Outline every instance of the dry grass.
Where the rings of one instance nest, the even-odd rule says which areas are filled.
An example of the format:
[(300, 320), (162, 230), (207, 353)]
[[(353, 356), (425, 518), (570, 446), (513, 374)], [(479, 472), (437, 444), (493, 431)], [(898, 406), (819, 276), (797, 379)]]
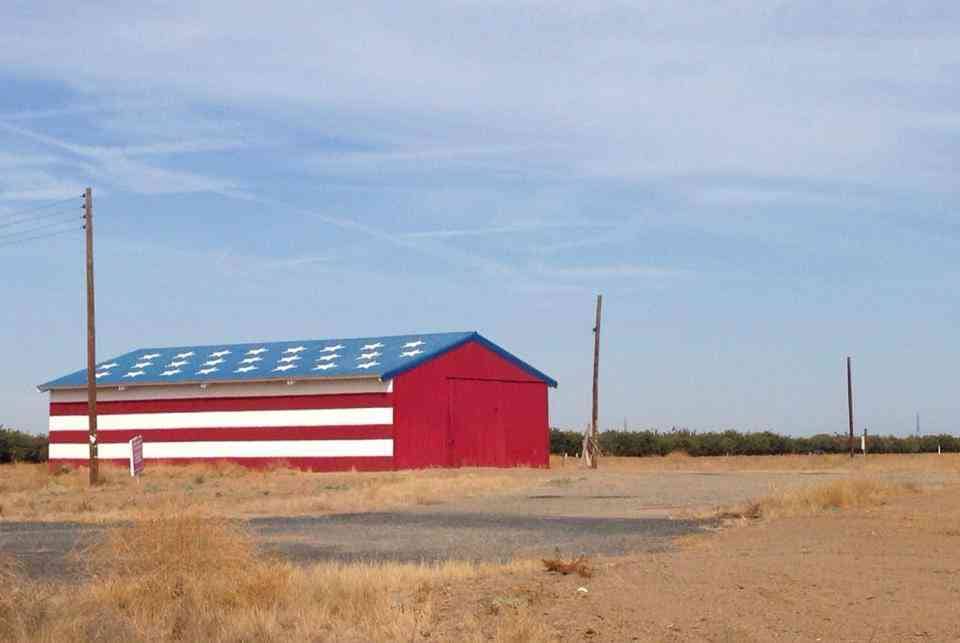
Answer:
[(849, 479), (839, 480), (776, 492), (738, 507), (718, 511), (716, 515), (723, 519), (748, 519), (775, 518), (818, 514), (826, 511), (883, 505), (891, 498), (919, 493), (922, 488), (914, 481), (896, 481), (862, 477)]
[(86, 469), (49, 472), (45, 465), (18, 464), (0, 466), (0, 519), (109, 521), (160, 516), (188, 509), (210, 516), (247, 517), (262, 515), (298, 515), (379, 510), (403, 506), (432, 504), (460, 498), (506, 493), (536, 485), (551, 474), (546, 470), (516, 469), (491, 469), (431, 470), (376, 473), (315, 473), (283, 468), (252, 470), (236, 465), (150, 466), (139, 484), (130, 478), (125, 469), (109, 467), (103, 469), (104, 484), (92, 489), (88, 487)]
[[(672, 453), (663, 457), (602, 457), (599, 465), (603, 470), (627, 473), (634, 472), (684, 471), (699, 472), (827, 471), (844, 471), (870, 473), (877, 472), (940, 472), (960, 474), (960, 454), (883, 454), (871, 455), (866, 458), (858, 456), (851, 460), (848, 455), (836, 454), (813, 455), (692, 457), (684, 453)], [(561, 457), (551, 456), (551, 468), (558, 471), (576, 469), (578, 460), (568, 459), (565, 467)]]
[[(180, 515), (172, 518), (144, 520), (129, 527), (113, 528), (105, 540), (87, 552), (91, 572), (80, 585), (35, 583), (19, 577), (13, 569), (0, 567), (4, 591), (0, 596), (0, 641), (294, 641), (313, 640), (368, 641), (418, 640), (429, 638), (437, 625), (435, 606), (449, 583), (466, 583), (491, 574), (529, 573), (537, 568), (534, 562), (507, 565), (448, 563), (430, 566), (391, 564), (322, 565), (306, 569), (260, 556), (243, 529), (228, 521)], [(524, 608), (502, 612), (494, 619), (479, 617), (463, 637), (467, 640), (522, 641), (550, 640), (550, 632)]]
[[(375, 511), (414, 505), (427, 505), (471, 497), (513, 494), (547, 483), (560, 484), (576, 471), (578, 477), (597, 475), (578, 467), (576, 460), (551, 459), (552, 469), (487, 469), (431, 470), (373, 473), (314, 473), (282, 468), (252, 470), (235, 465), (150, 466), (140, 484), (131, 479), (124, 468), (104, 468), (104, 485), (89, 489), (85, 469), (50, 473), (45, 465), (18, 464), (0, 466), (0, 520), (71, 520), (89, 522), (128, 520), (161, 516), (187, 509), (207, 515), (239, 518), (270, 515), (314, 515), (326, 513)], [(679, 453), (661, 458), (603, 458), (599, 474), (618, 476), (664, 472), (837, 472), (855, 477), (880, 476), (894, 478), (922, 472), (948, 477), (960, 477), (960, 454), (882, 455), (853, 459), (839, 455), (693, 458)]]
[(559, 557), (552, 559), (543, 559), (542, 562), (546, 571), (567, 575), (575, 573), (581, 577), (587, 578), (592, 577), (593, 573), (592, 569), (586, 557), (581, 556), (573, 559), (566, 560)]

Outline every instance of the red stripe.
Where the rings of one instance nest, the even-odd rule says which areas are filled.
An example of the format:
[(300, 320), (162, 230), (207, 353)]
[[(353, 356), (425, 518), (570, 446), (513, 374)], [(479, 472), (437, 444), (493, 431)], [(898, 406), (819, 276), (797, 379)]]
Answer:
[[(124, 443), (138, 435), (143, 436), (145, 442), (244, 441), (309, 440), (356, 439), (393, 439), (393, 429), (392, 425), (368, 425), (362, 426), (287, 427), (243, 428), (163, 429), (135, 430), (103, 430), (98, 432), (99, 443)], [(86, 443), (89, 435), (84, 431), (50, 431), (48, 441), (52, 444), (69, 444)]]
[[(358, 470), (359, 471), (388, 471), (394, 469), (393, 457), (371, 457), (333, 458), (202, 458), (180, 459), (146, 459), (144, 476), (149, 478), (151, 467), (159, 464), (168, 465), (182, 465), (197, 464), (212, 465), (232, 463), (256, 469), (291, 468), (321, 472)], [(76, 467), (87, 467), (87, 459), (51, 459), (48, 464), (50, 470), (61, 466)], [(123, 459), (100, 459), (100, 464), (129, 468), (129, 461)]]
[[(357, 393), (350, 394), (294, 396), (204, 398), (97, 402), (98, 415), (137, 413), (192, 412), (203, 411), (243, 411), (321, 409), (388, 407), (393, 406), (392, 393)], [(59, 402), (50, 404), (50, 416), (83, 415), (87, 414), (87, 402)]]

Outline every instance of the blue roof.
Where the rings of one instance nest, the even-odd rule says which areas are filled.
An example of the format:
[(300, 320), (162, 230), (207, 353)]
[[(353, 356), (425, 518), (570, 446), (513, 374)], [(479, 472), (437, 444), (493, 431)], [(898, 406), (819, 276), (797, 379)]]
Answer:
[[(386, 380), (472, 340), (479, 342), (552, 386), (557, 386), (554, 380), (475, 332), (444, 333), (339, 339), (309, 340), (153, 348), (142, 348), (101, 362), (96, 366), (97, 387), (168, 384), (360, 377), (376, 377)], [(87, 386), (86, 368), (38, 386), (41, 391)]]

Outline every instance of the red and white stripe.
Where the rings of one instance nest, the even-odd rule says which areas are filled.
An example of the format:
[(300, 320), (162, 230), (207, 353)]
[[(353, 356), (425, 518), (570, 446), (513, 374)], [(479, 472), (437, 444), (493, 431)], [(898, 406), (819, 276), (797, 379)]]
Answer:
[[(139, 387), (125, 391), (113, 390), (98, 392), (98, 455), (102, 460), (126, 460), (129, 456), (129, 440), (136, 435), (143, 436), (145, 460), (182, 461), (233, 460), (251, 464), (280, 460), (320, 469), (365, 468), (388, 468), (392, 467), (394, 411), (392, 386), (374, 379), (346, 383), (342, 382), (300, 382), (291, 387), (281, 383), (201, 388), (195, 386)], [(82, 401), (82, 391), (54, 391), (51, 396), (49, 428), (51, 462), (85, 462), (88, 450), (86, 403)]]

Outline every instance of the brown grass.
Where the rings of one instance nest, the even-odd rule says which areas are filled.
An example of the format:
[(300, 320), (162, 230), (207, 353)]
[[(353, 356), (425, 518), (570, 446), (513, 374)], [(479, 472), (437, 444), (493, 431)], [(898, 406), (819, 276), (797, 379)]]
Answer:
[[(530, 572), (537, 568), (533, 562), (504, 565), (449, 563), (427, 566), (392, 564), (321, 565), (304, 569), (259, 555), (248, 536), (235, 523), (184, 515), (141, 521), (131, 526), (112, 528), (106, 540), (88, 550), (89, 574), (80, 585), (46, 585), (25, 580), (12, 569), (0, 567), (4, 591), (0, 595), (0, 641), (288, 641), (321, 640), (356, 641), (420, 640), (429, 637), (437, 624), (435, 607), (446, 586), (496, 574)], [(550, 640), (550, 632), (525, 609), (506, 610), (494, 619), (477, 619), (465, 640), (524, 641)]]
[[(826, 471), (875, 472), (899, 472), (936, 471), (960, 475), (960, 454), (879, 454), (866, 457), (858, 456), (853, 459), (841, 454), (807, 455), (693, 457), (683, 453), (672, 453), (663, 457), (602, 457), (599, 464), (602, 470), (628, 473), (633, 472), (685, 471), (700, 472)], [(560, 457), (552, 456), (551, 467), (559, 471), (575, 469), (579, 463), (574, 459), (568, 459), (565, 468)]]
[(775, 518), (816, 514), (828, 511), (882, 505), (892, 498), (907, 495), (919, 493), (922, 488), (914, 481), (896, 481), (859, 477), (779, 491), (737, 507), (718, 511), (716, 515), (723, 519), (748, 519)]
[[(238, 518), (271, 515), (304, 515), (381, 510), (414, 505), (427, 505), (473, 497), (518, 493), (542, 484), (555, 484), (597, 474), (581, 468), (574, 459), (565, 465), (556, 457), (551, 460), (552, 469), (487, 469), (431, 470), (373, 473), (314, 473), (282, 468), (252, 470), (235, 465), (149, 466), (140, 484), (131, 479), (124, 468), (104, 468), (104, 485), (89, 489), (85, 469), (50, 473), (45, 465), (0, 465), (0, 520), (70, 520), (93, 522), (148, 518), (188, 510), (206, 515)], [(960, 478), (960, 454), (880, 455), (853, 459), (842, 455), (726, 457), (693, 458), (680, 453), (661, 458), (603, 458), (599, 474), (614, 476), (663, 472), (706, 472), (827, 471), (865, 477), (876, 475), (893, 477), (922, 471)]]
[(18, 464), (0, 466), (0, 518), (19, 520), (74, 520), (87, 522), (145, 518), (166, 515), (187, 509), (210, 516), (247, 517), (262, 515), (298, 515), (379, 510), (403, 506), (432, 504), (467, 497), (507, 493), (536, 485), (551, 474), (546, 470), (514, 469), (492, 469), (430, 470), (376, 473), (315, 473), (283, 468), (252, 470), (236, 465), (150, 466), (139, 484), (130, 477), (125, 469), (109, 467), (103, 469), (103, 484), (94, 488), (88, 487), (86, 470), (69, 470), (63, 473), (50, 473), (44, 465)]

